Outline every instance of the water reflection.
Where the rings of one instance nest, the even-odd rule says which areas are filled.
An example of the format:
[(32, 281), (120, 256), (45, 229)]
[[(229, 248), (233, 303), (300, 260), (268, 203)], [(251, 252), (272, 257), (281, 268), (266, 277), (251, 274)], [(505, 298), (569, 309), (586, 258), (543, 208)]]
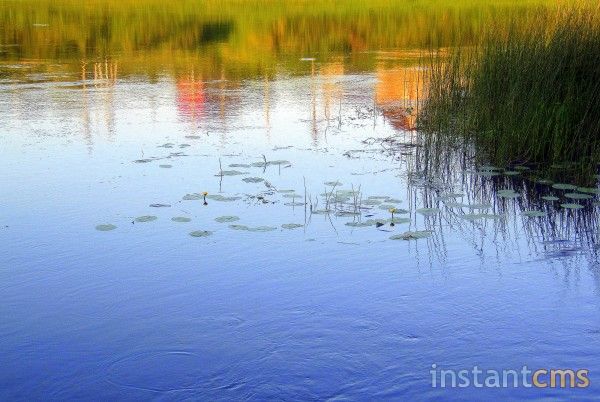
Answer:
[[(0, 256), (0, 336), (7, 364), (0, 376), (8, 379), (0, 395), (89, 399), (90, 393), (110, 399), (240, 399), (277, 399), (363, 399), (367, 394), (386, 399), (440, 399), (449, 396), (429, 387), (430, 363), (464, 366), (517, 367), (525, 363), (542, 367), (575, 366), (598, 372), (596, 320), (600, 293), (598, 195), (575, 200), (583, 209), (563, 209), (568, 192), (537, 182), (535, 171), (517, 171), (515, 166), (494, 170), (475, 165), (470, 155), (449, 152), (435, 160), (427, 152), (427, 141), (415, 128), (415, 117), (427, 86), (418, 67), (424, 42), (477, 41), (477, 28), (501, 9), (473, 4), (420, 9), (405, 2), (324, 2), (314, 10), (302, 2), (270, 2), (266, 9), (251, 3), (205, 1), (201, 10), (195, 1), (96, 1), (84, 2), (0, 2), (0, 121), (3, 212), (0, 217), (0, 239), (7, 252)], [(540, 397), (526, 390), (476, 390), (459, 394), (462, 399)], [(542, 1), (513, 6), (506, 15), (526, 15)], [(566, 344), (578, 353), (565, 356)], [(532, 209), (544, 216), (523, 216)], [(591, 388), (580, 395), (598, 394)]]

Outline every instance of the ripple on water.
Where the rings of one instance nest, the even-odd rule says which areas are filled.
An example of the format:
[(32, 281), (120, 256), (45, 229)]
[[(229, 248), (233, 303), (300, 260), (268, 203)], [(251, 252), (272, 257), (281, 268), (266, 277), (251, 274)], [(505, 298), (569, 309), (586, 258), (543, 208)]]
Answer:
[(210, 373), (218, 369), (216, 362), (217, 358), (209, 353), (202, 355), (186, 351), (174, 350), (148, 351), (127, 355), (111, 363), (107, 369), (107, 381), (116, 386), (158, 392), (165, 392), (197, 389), (210, 377)]

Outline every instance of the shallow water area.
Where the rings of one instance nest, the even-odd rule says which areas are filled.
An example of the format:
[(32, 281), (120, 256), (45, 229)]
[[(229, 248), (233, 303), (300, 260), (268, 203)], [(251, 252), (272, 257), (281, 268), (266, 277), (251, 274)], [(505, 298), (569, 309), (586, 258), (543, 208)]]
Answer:
[[(92, 395), (108, 400), (368, 399), (495, 400), (593, 398), (598, 393), (600, 280), (598, 254), (598, 189), (568, 183), (540, 184), (535, 172), (508, 166), (495, 170), (457, 165), (447, 177), (424, 172), (418, 158), (422, 146), (411, 109), (418, 106), (414, 50), (393, 47), (340, 54), (308, 53), (281, 59), (270, 70), (249, 73), (240, 65), (230, 71), (204, 66), (208, 71), (146, 67), (117, 53), (101, 60), (9, 59), (0, 62), (0, 118), (2, 210), (0, 214), (0, 289), (1, 399), (85, 399)], [(592, 385), (585, 389), (443, 389), (431, 387), (431, 364), (445, 368), (588, 368)], [(374, 63), (359, 68), (365, 57)]]

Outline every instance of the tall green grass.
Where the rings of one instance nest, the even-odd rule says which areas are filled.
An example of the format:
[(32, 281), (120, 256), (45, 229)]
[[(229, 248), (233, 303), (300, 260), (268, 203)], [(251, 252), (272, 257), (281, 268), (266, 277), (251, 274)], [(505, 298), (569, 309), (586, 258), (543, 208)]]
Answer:
[(501, 35), (491, 31), (477, 48), (460, 48), (447, 55), (432, 56), (429, 70), (429, 93), (420, 116), (420, 128), (432, 134), (429, 140), (433, 156), (440, 158), (434, 147), (467, 150), (473, 157), (500, 165), (521, 164), (526, 163), (542, 167), (575, 165), (583, 172), (595, 168), (600, 159), (600, 19), (596, 10), (571, 10), (552, 17), (539, 18), (533, 25), (525, 27), (516, 25)]

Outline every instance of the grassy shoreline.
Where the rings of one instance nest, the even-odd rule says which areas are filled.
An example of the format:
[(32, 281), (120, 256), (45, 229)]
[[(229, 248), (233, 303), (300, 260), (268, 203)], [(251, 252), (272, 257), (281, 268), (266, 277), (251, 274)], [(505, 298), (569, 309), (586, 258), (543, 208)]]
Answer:
[(429, 92), (420, 116), (420, 129), (432, 134), (428, 140), (433, 155), (441, 148), (452, 149), (474, 147), (470, 152), (484, 163), (490, 162), (502, 166), (529, 164), (543, 169), (572, 170), (573, 176), (586, 175), (595, 170), (600, 159), (600, 41), (600, 27), (598, 13), (570, 10), (559, 13), (550, 20), (546, 17), (539, 19), (535, 25), (528, 27), (516, 27), (503, 34), (491, 33), (476, 49), (458, 48), (445, 57), (432, 57), (429, 72)]

